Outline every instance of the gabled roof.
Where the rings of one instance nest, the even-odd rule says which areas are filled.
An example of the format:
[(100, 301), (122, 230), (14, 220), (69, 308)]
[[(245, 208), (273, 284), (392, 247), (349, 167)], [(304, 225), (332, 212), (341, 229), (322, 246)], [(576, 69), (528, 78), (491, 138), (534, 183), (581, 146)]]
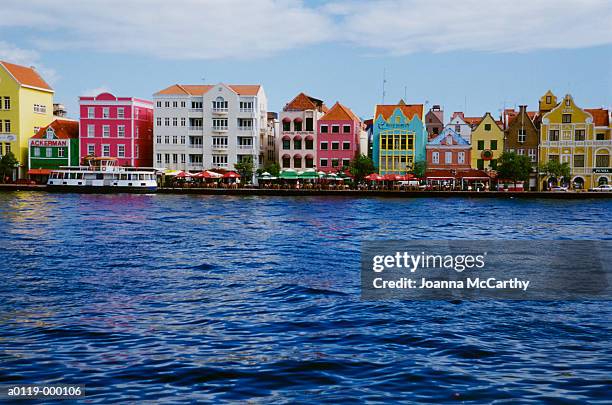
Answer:
[(0, 61), (0, 65), (2, 65), (7, 71), (20, 85), (24, 86), (33, 87), (52, 92), (54, 91), (37, 72), (34, 68), (19, 65), (10, 63), (5, 61)]
[(343, 105), (338, 102), (336, 102), (327, 112), (324, 116), (320, 118), (320, 121), (331, 120), (345, 120), (360, 121), (358, 117), (347, 107)]
[(329, 111), (323, 102), (323, 101), (307, 95), (305, 93), (301, 92), (292, 100), (284, 106), (284, 111), (295, 111), (314, 110), (318, 110), (324, 112)]
[(410, 120), (416, 115), (420, 119), (422, 119), (424, 107), (422, 104), (399, 104), (395, 105), (376, 105), (375, 114), (375, 120), (380, 114), (386, 121), (393, 114), (396, 109), (400, 109), (403, 114)]
[(609, 110), (601, 108), (597, 108), (599, 109), (583, 109), (587, 112), (590, 113), (593, 117), (593, 121), (595, 126), (604, 126), (609, 127), (610, 123), (610, 118)]
[(451, 127), (446, 127), (442, 132), (428, 142), (428, 144), (437, 145), (447, 145), (446, 140), (450, 134), (453, 141), (453, 145), (469, 145), (469, 142), (463, 138), (455, 131)]
[(46, 136), (47, 128), (51, 127), (55, 133), (55, 134), (58, 139), (77, 139), (79, 136), (79, 122), (75, 120), (56, 119), (47, 126), (39, 129), (39, 131), (31, 138), (36, 139), (44, 139)]
[[(204, 85), (188, 85), (174, 84), (154, 94), (157, 95), (183, 95), (201, 96), (205, 94), (215, 86), (210, 84)], [(226, 85), (235, 92), (240, 95), (250, 96), (257, 95), (261, 86), (259, 85)]]
[(468, 124), (472, 126), (476, 126), (482, 121), (483, 117), (463, 117), (463, 120)]

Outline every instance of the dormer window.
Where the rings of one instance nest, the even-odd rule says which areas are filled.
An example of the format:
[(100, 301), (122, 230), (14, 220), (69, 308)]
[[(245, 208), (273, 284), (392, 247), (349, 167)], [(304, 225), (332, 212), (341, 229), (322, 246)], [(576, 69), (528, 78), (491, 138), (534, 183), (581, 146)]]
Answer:
[(551, 96), (546, 96), (546, 104), (551, 104)]

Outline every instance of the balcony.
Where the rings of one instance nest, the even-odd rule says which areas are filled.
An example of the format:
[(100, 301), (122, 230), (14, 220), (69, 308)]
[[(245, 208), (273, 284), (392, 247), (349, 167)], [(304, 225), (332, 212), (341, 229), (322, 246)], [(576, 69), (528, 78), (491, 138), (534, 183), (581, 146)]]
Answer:
[(213, 144), (211, 148), (214, 151), (224, 151), (228, 149), (228, 145), (215, 145)]
[(237, 148), (240, 151), (247, 151), (252, 152), (254, 150), (254, 146), (252, 145), (238, 145)]
[(228, 108), (212, 108), (212, 113), (215, 114), (220, 115), (224, 115), (228, 114)]
[(203, 170), (203, 164), (201, 163), (190, 163), (192, 162), (188, 163), (188, 170), (191, 171), (199, 170)]
[(254, 111), (254, 109), (252, 108), (241, 108), (238, 110), (242, 113), (253, 113)]
[(228, 130), (228, 126), (213, 126), (212, 129), (213, 132), (227, 132)]
[(202, 135), (203, 133), (203, 126), (190, 126), (188, 129), (189, 136), (190, 135)]
[(203, 112), (203, 108), (189, 108), (189, 112), (192, 113), (201, 113)]

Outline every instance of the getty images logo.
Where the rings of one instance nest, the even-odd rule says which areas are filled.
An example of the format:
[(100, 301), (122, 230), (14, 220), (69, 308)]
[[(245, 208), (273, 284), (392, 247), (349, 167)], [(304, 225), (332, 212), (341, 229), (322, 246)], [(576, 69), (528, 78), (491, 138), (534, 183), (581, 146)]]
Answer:
[(465, 270), (474, 268), (481, 269), (485, 266), (485, 259), (488, 252), (478, 255), (430, 255), (423, 252), (419, 254), (411, 254), (407, 252), (396, 252), (395, 255), (377, 255), (373, 257), (373, 261), (372, 270), (378, 274), (386, 269), (399, 268), (404, 268), (413, 273), (420, 268), (428, 268), (451, 269), (460, 272)]

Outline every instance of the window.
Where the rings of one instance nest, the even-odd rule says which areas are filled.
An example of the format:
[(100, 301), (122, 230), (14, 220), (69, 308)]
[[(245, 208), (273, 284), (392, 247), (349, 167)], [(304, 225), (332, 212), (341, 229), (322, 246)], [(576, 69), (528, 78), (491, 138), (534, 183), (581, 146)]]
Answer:
[(174, 127), (178, 126), (178, 118), (174, 117), (173, 119), (172, 117), (172, 126), (176, 126)]
[(87, 128), (87, 136), (91, 138), (93, 138), (95, 135), (95, 126), (93, 125), (88, 125)]
[(307, 118), (306, 119), (306, 126), (305, 130), (308, 131), (313, 131), (313, 118), (311, 117)]
[(601, 168), (605, 168), (610, 167), (610, 156), (607, 154), (603, 154), (599, 155), (596, 155), (595, 167)]
[(88, 107), (88, 118), (95, 118), (95, 108), (93, 107)]
[(135, 145), (135, 151), (134, 155), (136, 155), (133, 157), (138, 158), (139, 158), (139, 145)]
[(227, 130), (228, 128), (228, 119), (226, 118), (222, 119), (213, 119), (213, 130)]
[(162, 139), (161, 135), (157, 135), (156, 138), (156, 142), (157, 144), (161, 144), (162, 143)]
[(490, 131), (491, 129), (491, 124), (485, 124), (484, 126), (484, 130), (486, 131)]
[(294, 131), (302, 131), (302, 122), (301, 120), (298, 120), (294, 121)]
[(294, 168), (302, 168), (302, 158), (300, 156), (296, 155), (295, 157), (294, 155)]
[(186, 126), (186, 119), (187, 118), (183, 117), (181, 119), (181, 126), (184, 127)]
[(323, 150), (328, 150), (328, 142), (321, 142), (320, 145), (320, 149)]
[(191, 103), (191, 107), (192, 109), (201, 110), (203, 107), (203, 103), (200, 101), (192, 101)]
[(552, 155), (548, 155), (548, 160), (550, 161), (554, 161), (559, 162), (559, 155), (555, 155), (551, 154)]
[(87, 154), (91, 156), (95, 155), (95, 144), (88, 144), (87, 147)]
[(452, 152), (448, 151), (446, 152), (445, 153), (445, 164), (452, 164)]
[(172, 154), (172, 162), (173, 164), (177, 164), (178, 162), (178, 154), (174, 153), (176, 154)]
[(332, 167), (338, 167), (339, 161), (340, 160), (335, 158), (331, 160), (331, 163)]
[(461, 126), (459, 125), (455, 125), (455, 132), (460, 133), (461, 131)]
[(227, 148), (228, 144), (228, 137), (213, 137), (212, 140), (212, 144), (213, 148)]
[(181, 154), (181, 162), (182, 164), (186, 163), (186, 156), (185, 154)]
[(252, 119), (248, 119), (238, 118), (238, 126), (240, 130), (251, 130), (253, 126), (253, 121)]
[(313, 142), (314, 143), (312, 139), (306, 139), (305, 142), (305, 149), (309, 150), (313, 150), (314, 148)]
[(240, 101), (239, 105), (241, 113), (242, 112), (249, 112), (253, 110), (253, 102), (251, 101)]
[(484, 160), (482, 159), (477, 159), (477, 169), (482, 170), (484, 169)]
[(339, 125), (332, 125), (332, 133), (339, 133), (340, 131)]
[(117, 146), (117, 156), (120, 157), (125, 157), (125, 145), (120, 144), (120, 145)]
[(321, 133), (328, 133), (328, 126), (326, 125), (321, 125), (320, 127)]
[(117, 110), (117, 117), (121, 119), (125, 118), (125, 111), (123, 107), (119, 107)]
[(48, 147), (49, 148), (45, 148), (46, 156), (47, 158), (51, 158), (52, 156), (52, 148)]
[(597, 140), (605, 140), (605, 134), (603, 133), (598, 133), (597, 132), (595, 140), (596, 139)]
[(156, 121), (157, 125), (157, 126), (161, 126), (162, 124), (162, 119), (161, 117), (157, 117)]
[(583, 129), (579, 129), (575, 131), (575, 141), (584, 141), (585, 139), (585, 130)]
[(283, 139), (282, 144), (283, 150), (287, 150), (291, 149), (290, 144), (290, 140), (288, 139)]
[(10, 133), (11, 131), (11, 122), (10, 120), (6, 120), (4, 121), (5, 131), (6, 133)]
[(294, 139), (294, 149), (302, 149), (302, 143), (301, 139)]
[(5, 143), (5, 154), (9, 154), (11, 151), (11, 144), (9, 143)]
[(519, 148), (521, 149), (517, 149), (516, 152), (517, 155), (524, 155), (525, 153), (525, 149)]
[(350, 141), (345, 141), (344, 140), (342, 149), (345, 150), (349, 150), (351, 149), (351, 145)]
[[(157, 107), (161, 107), (162, 106), (162, 102), (161, 101), (157, 101), (156, 104)], [(159, 163), (161, 163), (161, 155), (158, 154), (159, 157), (160, 155)]]
[(485, 144), (484, 140), (478, 140), (477, 143), (477, 149), (480, 150), (484, 150), (484, 146)]
[(351, 129), (351, 126), (349, 125), (343, 125), (343, 133), (350, 133)]
[(108, 107), (104, 107), (103, 110), (103, 118), (109, 118), (110, 116), (110, 109)]
[(565, 101), (565, 105), (567, 106), (571, 106), (571, 102), (569, 97), (567, 97)]
[(106, 144), (107, 145), (102, 145), (102, 156), (105, 157), (110, 157), (110, 145)]
[(117, 130), (117, 136), (121, 138), (125, 137), (125, 125), (118, 125)]
[(533, 148), (528, 150), (528, 155), (532, 163), (536, 161), (537, 153), (537, 149), (533, 149)]
[[(180, 105), (181, 105), (182, 108), (185, 108), (186, 107), (186, 103), (185, 101), (181, 101)], [(183, 162), (184, 164), (184, 161)]]
[(169, 101), (165, 101), (164, 105), (165, 105), (166, 108), (169, 108), (170, 106), (170, 102)]
[(559, 141), (559, 130), (549, 130), (549, 141)]
[(313, 158), (307, 157), (305, 159), (305, 167), (308, 168), (313, 168), (314, 166), (314, 162)]
[(216, 99), (212, 101), (212, 107), (214, 111), (227, 111), (228, 107), (228, 102), (223, 99), (223, 97), (217, 97)]
[(328, 159), (320, 159), (320, 167), (327, 167), (328, 165)]
[(491, 140), (490, 143), (490, 149), (493, 150), (497, 150), (498, 142), (497, 140)]
[(110, 126), (108, 125), (103, 125), (103, 137), (110, 137)]
[(36, 147), (33, 149), (33, 153), (35, 157), (39, 157), (40, 155), (40, 148)]
[[(161, 153), (157, 153), (156, 159), (157, 163), (157, 164), (161, 165), (162, 163), (162, 155)], [(159, 101), (158, 104), (160, 103)]]
[(177, 108), (178, 106), (178, 101), (173, 101), (172, 104), (173, 108)]
[(435, 164), (439, 164), (439, 152), (435, 151), (436, 152), (432, 152), (432, 163)]
[(170, 126), (170, 118), (168, 117), (167, 116), (164, 120), (165, 127), (166, 126)]
[(562, 123), (570, 123), (572, 122), (571, 118), (571, 114), (563, 114), (562, 117)]
[(350, 159), (343, 159), (342, 162), (342, 167), (344, 168), (348, 168), (350, 165)]
[(212, 159), (213, 165), (222, 167), (227, 166), (228, 162), (228, 156), (226, 155), (212, 155)]
[(291, 131), (290, 126), (290, 121), (283, 121), (283, 131)]
[(464, 164), (465, 162), (465, 152), (458, 152), (458, 164)]
[(165, 137), (164, 135), (164, 143), (166, 144), (170, 144), (170, 136), (166, 135)]
[(199, 136), (190, 136), (190, 147), (201, 148), (203, 145), (203, 137)]
[(331, 149), (334, 150), (339, 150), (339, 142), (333, 141), (335, 142), (331, 142)]
[(574, 161), (573, 163), (574, 167), (584, 167), (585, 160), (584, 159), (584, 155), (574, 155)]
[(178, 144), (178, 136), (176, 135), (175, 134), (172, 138), (172, 143), (174, 144)]
[(551, 104), (551, 96), (546, 96), (546, 104)]
[(522, 128), (518, 130), (518, 142), (520, 143), (524, 143), (526, 140), (526, 129)]
[(164, 154), (164, 160), (165, 164), (170, 164), (170, 154)]
[(184, 135), (180, 137), (180, 142), (183, 146), (186, 142), (186, 138)]

